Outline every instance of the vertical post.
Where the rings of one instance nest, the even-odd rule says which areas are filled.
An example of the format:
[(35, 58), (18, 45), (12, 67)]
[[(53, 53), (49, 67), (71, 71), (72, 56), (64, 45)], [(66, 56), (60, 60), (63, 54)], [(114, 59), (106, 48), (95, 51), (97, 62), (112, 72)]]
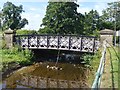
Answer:
[(28, 34), (28, 50), (30, 46), (29, 40), (30, 38)]
[(59, 78), (58, 80), (59, 71), (57, 71), (57, 80), (56, 78), (57, 84), (57, 88), (59, 88)]
[(47, 48), (49, 48), (49, 36), (47, 34)]
[(80, 51), (82, 51), (82, 42), (83, 36), (81, 36), (81, 46)]
[(59, 80), (57, 78), (56, 82), (57, 80), (57, 88), (59, 88)]
[(21, 43), (20, 36), (18, 36), (18, 44), (20, 47)]
[(37, 38), (37, 48), (39, 48), (39, 44), (38, 35), (36, 36)]
[(58, 47), (57, 47), (59, 50), (60, 43), (59, 42), (60, 42), (59, 38), (59, 34), (58, 36)]
[(93, 42), (93, 54), (95, 50), (95, 38), (92, 39), (94, 39)]
[(13, 46), (14, 41), (13, 38), (14, 40), (15, 31), (13, 30), (9, 30), (11, 29), (7, 30), (3, 33), (5, 33), (5, 37), (6, 47), (8, 48), (12, 48)]
[(16, 44), (17, 39), (16, 41), (16, 35), (13, 35), (13, 45)]
[(69, 51), (71, 47), (71, 36), (69, 34)]
[(72, 87), (70, 85), (70, 84), (69, 80), (67, 80), (68, 88)]
[(29, 82), (30, 79), (30, 76), (28, 75), (26, 75), (26, 78), (28, 76), (28, 87), (29, 85), (30, 80)]
[(46, 84), (46, 88), (49, 88), (49, 79), (50, 78), (46, 77), (46, 81), (47, 79)]
[(37, 89), (38, 87), (39, 83), (38, 85), (39, 79), (39, 77), (35, 77), (37, 78)]

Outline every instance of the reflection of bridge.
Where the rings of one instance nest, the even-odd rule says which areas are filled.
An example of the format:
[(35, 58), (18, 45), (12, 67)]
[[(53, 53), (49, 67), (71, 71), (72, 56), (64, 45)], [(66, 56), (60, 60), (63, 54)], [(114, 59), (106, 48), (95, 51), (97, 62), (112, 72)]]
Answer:
[(89, 52), (93, 53), (94, 52), (98, 49), (98, 45), (99, 43), (96, 39), (96, 38), (92, 36), (88, 36), (72, 35), (16, 35), (15, 37), (16, 43), (22, 47), (22, 48), (37, 49), (49, 49), (64, 50), (76, 51), (85, 52)]

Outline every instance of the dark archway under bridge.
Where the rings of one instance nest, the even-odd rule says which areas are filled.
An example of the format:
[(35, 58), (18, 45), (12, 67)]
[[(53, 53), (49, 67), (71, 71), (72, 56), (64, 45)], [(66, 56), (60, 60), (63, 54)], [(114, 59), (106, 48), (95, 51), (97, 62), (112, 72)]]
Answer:
[(83, 52), (71, 51), (65, 50), (61, 50), (47, 49), (48, 50), (44, 49), (32, 49), (32, 51), (34, 54), (35, 63), (36, 62), (42, 62), (47, 61), (52, 62), (56, 62), (58, 57), (59, 57), (58, 63), (59, 62), (74, 63), (81, 63), (83, 60), (83, 55), (87, 55), (85, 54), (89, 55), (87, 54), (92, 55), (95, 53)]

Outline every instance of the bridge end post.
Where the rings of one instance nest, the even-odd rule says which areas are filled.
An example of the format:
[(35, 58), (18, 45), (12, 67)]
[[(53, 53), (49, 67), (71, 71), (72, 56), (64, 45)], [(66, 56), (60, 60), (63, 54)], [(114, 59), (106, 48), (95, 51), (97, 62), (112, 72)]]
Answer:
[(6, 48), (12, 48), (14, 44), (14, 36), (16, 32), (13, 30), (9, 30), (11, 29), (7, 30), (4, 32), (4, 36), (6, 44)]

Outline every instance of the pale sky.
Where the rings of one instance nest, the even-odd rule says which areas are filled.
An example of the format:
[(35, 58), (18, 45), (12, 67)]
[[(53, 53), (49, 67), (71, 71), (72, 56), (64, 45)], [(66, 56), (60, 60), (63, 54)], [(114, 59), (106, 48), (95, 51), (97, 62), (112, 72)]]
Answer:
[[(22, 13), (22, 18), (26, 18), (28, 20), (29, 24), (24, 27), (23, 29), (38, 30), (39, 30), (40, 26), (40, 25), (42, 22), (42, 20), (46, 12), (46, 8), (48, 4), (48, 0), (0, 0), (0, 9), (2, 9), (5, 2), (9, 1), (16, 5), (23, 5), (23, 9), (26, 11)], [(106, 8), (107, 8), (107, 4), (108, 2), (119, 1), (117, 0), (78, 0), (77, 3), (79, 5), (79, 9), (78, 7), (77, 11), (83, 14), (86, 12), (88, 12), (93, 9), (93, 10), (97, 10), (101, 16), (102, 14), (102, 10)], [(67, 1), (69, 0), (64, 0)], [(57, 0), (53, 0), (55, 1)]]

